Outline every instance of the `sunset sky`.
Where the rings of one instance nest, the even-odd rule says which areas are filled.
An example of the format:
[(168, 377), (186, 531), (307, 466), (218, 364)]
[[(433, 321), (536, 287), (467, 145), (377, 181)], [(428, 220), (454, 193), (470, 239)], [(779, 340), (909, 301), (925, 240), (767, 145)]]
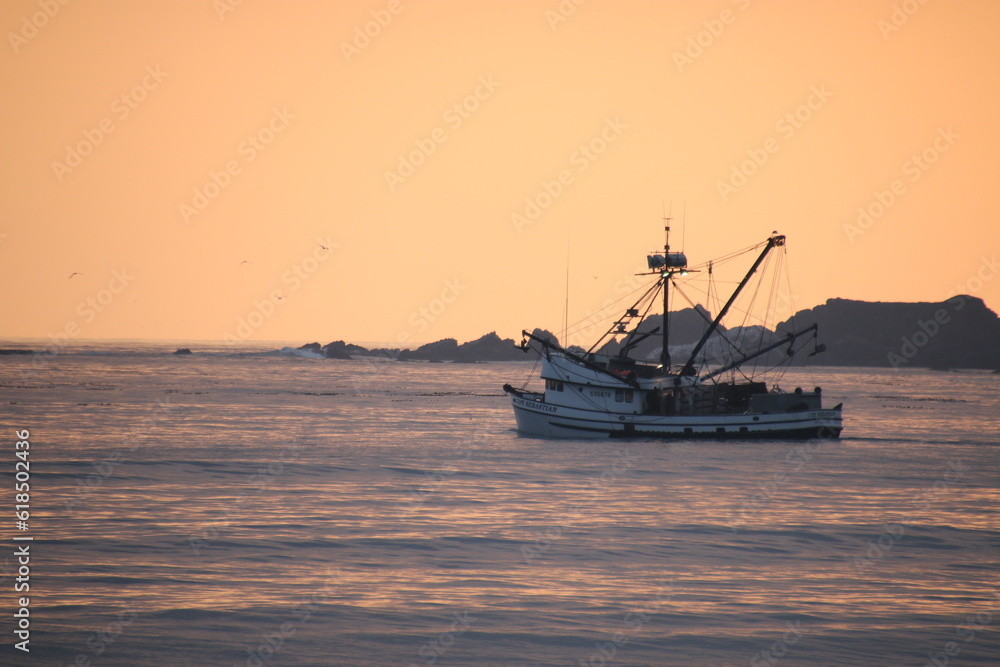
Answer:
[(939, 301), (956, 292), (972, 294), (1000, 310), (1000, 195), (1000, 3), (990, 0), (706, 1), (702, 2), (397, 0), (326, 2), (243, 0), (117, 1), (9, 0), (0, 9), (5, 42), (0, 67), (4, 93), (0, 203), (0, 337), (162, 339), (423, 342), (449, 336), (465, 341), (492, 331), (515, 338), (523, 328), (562, 328), (569, 270), (569, 322), (622, 295), (619, 288), (663, 241), (664, 206), (674, 215), (672, 245), (698, 263), (763, 240), (775, 229), (786, 235), (794, 310), (837, 297), (875, 301)]

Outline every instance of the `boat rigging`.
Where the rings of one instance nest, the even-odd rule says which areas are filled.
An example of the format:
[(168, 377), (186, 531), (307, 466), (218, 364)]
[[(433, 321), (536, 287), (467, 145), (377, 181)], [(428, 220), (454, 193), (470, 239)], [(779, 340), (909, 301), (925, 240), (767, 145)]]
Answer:
[[(820, 388), (788, 394), (744, 374), (743, 379), (721, 380), (721, 376), (761, 357), (786, 347), (786, 362), (796, 353), (800, 339), (814, 342), (813, 356), (825, 349), (817, 342), (818, 328), (815, 324), (796, 331), (779, 331), (769, 340), (760, 339), (754, 350), (745, 351), (731, 341), (721, 324), (772, 250), (785, 247), (785, 236), (775, 233), (753, 248), (761, 251), (714, 319), (697, 309), (709, 324), (680, 365), (672, 362), (670, 347), (670, 287), (687, 298), (674, 279), (700, 270), (689, 268), (685, 252), (671, 252), (669, 218), (664, 219), (665, 240), (663, 253), (651, 253), (646, 258), (648, 271), (638, 275), (657, 276), (654, 282), (587, 351), (574, 352), (545, 337), (525, 331), (521, 347), (540, 353), (545, 392), (531, 392), (505, 385), (504, 389), (511, 397), (520, 433), (554, 437), (838, 437), (842, 428), (841, 405), (823, 410)], [(720, 338), (729, 358), (714, 365), (698, 357)], [(660, 348), (657, 361), (637, 358), (639, 346), (659, 333)], [(653, 307), (660, 300), (664, 311), (659, 325), (642, 329)], [(707, 263), (708, 275), (711, 279), (716, 261)]]

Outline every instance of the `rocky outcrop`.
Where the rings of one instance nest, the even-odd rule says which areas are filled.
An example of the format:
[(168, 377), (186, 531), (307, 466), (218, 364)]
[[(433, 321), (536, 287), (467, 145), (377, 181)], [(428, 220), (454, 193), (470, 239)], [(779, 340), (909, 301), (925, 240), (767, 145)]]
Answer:
[(402, 350), (398, 356), (399, 361), (414, 361), (418, 360), (427, 361), (441, 361), (454, 359), (458, 346), (457, 340), (453, 338), (447, 338), (435, 342), (426, 344), (419, 347), (414, 350)]
[(321, 352), (327, 359), (336, 359), (347, 360), (352, 359), (352, 355), (357, 354), (365, 354), (368, 352), (364, 347), (346, 343), (341, 340), (329, 343), (321, 348)]
[[(816, 323), (819, 327), (818, 342), (825, 344), (826, 352), (815, 356), (797, 354), (792, 363), (815, 365), (1000, 369), (1000, 319), (981, 299), (970, 296), (957, 296), (939, 303), (889, 303), (831, 299), (824, 304), (798, 313), (776, 327), (775, 332), (759, 327), (723, 329), (709, 340), (706, 352), (723, 345), (721, 331), (733, 339), (746, 334), (765, 345), (791, 331), (797, 331)], [(375, 356), (406, 361), (453, 362), (485, 362), (533, 360), (534, 352), (521, 350), (516, 342), (492, 332), (475, 340), (460, 344), (453, 338), (447, 338), (409, 350), (387, 349), (369, 350), (340, 340), (322, 347), (317, 342), (302, 346), (328, 358), (347, 359), (354, 357)], [(674, 363), (682, 363), (707, 329), (711, 314), (699, 306), (672, 313), (670, 325), (671, 352)], [(659, 334), (653, 334), (631, 351), (635, 358), (654, 360), (659, 358), (661, 339)], [(653, 315), (640, 325), (640, 332), (650, 332), (661, 325), (661, 316)], [(760, 363), (777, 363), (786, 352), (783, 347), (761, 359)], [(535, 329), (533, 335), (558, 343), (556, 337), (548, 331)], [(619, 350), (618, 343), (611, 343), (600, 352), (613, 355)], [(808, 353), (814, 349), (808, 343), (803, 349)]]
[(449, 338), (421, 346), (415, 350), (402, 350), (398, 358), (402, 361), (449, 361), (469, 363), (474, 362), (507, 361), (523, 360), (527, 359), (523, 350), (519, 349), (512, 339), (501, 339), (494, 331), (477, 339), (459, 345), (455, 339)]
[(826, 352), (808, 360), (815, 365), (904, 367), (924, 367), (940, 369), (971, 368), (1000, 370), (1000, 319), (981, 299), (966, 295), (960, 295), (937, 303), (867, 302), (843, 299), (829, 299), (825, 304), (797, 313), (777, 328), (787, 330), (796, 330), (814, 323), (819, 324), (819, 340), (826, 345)]

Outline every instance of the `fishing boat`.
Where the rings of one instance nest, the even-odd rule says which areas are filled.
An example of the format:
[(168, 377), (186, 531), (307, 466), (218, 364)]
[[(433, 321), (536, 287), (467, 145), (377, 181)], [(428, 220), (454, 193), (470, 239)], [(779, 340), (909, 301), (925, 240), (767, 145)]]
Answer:
[[(538, 352), (544, 391), (531, 391), (506, 384), (503, 389), (511, 398), (518, 431), (521, 435), (556, 438), (777, 439), (838, 438), (842, 429), (842, 404), (823, 409), (821, 387), (787, 392), (765, 380), (775, 367), (757, 368), (756, 360), (778, 358), (778, 366), (785, 369), (795, 355), (812, 342), (811, 356), (823, 351), (816, 324), (794, 331), (777, 331), (755, 339), (751, 347), (735, 339), (721, 324), (770, 253), (785, 246), (785, 236), (776, 233), (747, 250), (761, 252), (713, 320), (704, 309), (693, 309), (705, 318), (705, 330), (681, 364), (671, 360), (669, 298), (689, 273), (706, 269), (689, 268), (684, 252), (671, 252), (669, 240), (670, 226), (665, 224), (664, 252), (647, 255), (648, 273), (636, 274), (656, 279), (590, 349), (562, 347), (553, 337), (523, 330), (522, 350)], [(644, 358), (635, 352), (642, 342), (658, 336), (661, 343), (658, 358)], [(649, 311), (662, 298), (662, 316), (650, 318)], [(648, 319), (662, 321), (658, 326), (642, 325)], [(707, 263), (707, 273), (712, 274), (713, 262)]]

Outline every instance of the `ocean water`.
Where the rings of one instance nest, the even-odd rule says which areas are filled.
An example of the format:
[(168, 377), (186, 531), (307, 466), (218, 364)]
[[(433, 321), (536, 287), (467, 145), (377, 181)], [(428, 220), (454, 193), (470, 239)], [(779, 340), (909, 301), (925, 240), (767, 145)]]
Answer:
[[(823, 386), (826, 402), (845, 402), (845, 430), (840, 441), (765, 442), (559, 441), (519, 437), (502, 383), (519, 384), (531, 376), (532, 363), (437, 364), (323, 360), (261, 349), (239, 353), (192, 343), (193, 356), (175, 356), (166, 344), (94, 343), (42, 357), (0, 356), (1, 449), (9, 514), (3, 525), (0, 663), (16, 665), (485, 665), (752, 665), (999, 665), (1000, 642), (1000, 375), (864, 369), (797, 369), (784, 376), (783, 388)], [(26, 532), (13, 521), (16, 430), (30, 430), (30, 518)], [(16, 597), (30, 594), (30, 654), (14, 649)], [(30, 593), (15, 593), (17, 537), (30, 536)]]

